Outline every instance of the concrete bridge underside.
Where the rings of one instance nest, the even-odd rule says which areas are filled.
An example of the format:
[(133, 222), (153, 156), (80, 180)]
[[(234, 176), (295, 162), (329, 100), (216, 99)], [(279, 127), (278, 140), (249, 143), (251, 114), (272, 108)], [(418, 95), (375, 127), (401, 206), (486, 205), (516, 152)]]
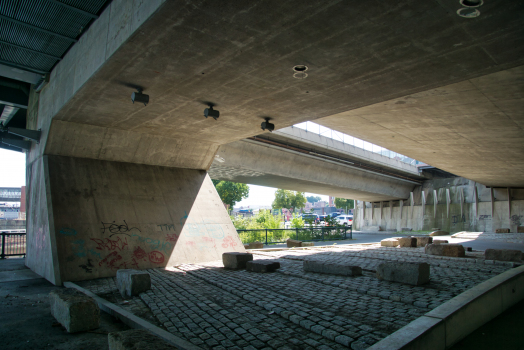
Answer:
[[(263, 117), (271, 117), (278, 128), (324, 117), (324, 124), (463, 176), (455, 161), (448, 167), (428, 150), (432, 145), (415, 149), (421, 142), (395, 142), (388, 131), (375, 133), (379, 121), (357, 116), (345, 125), (345, 113), (427, 91), (483, 80), (482, 88), (462, 88), (463, 100), (498, 89), (498, 74), (513, 77), (524, 63), (524, 2), (490, 1), (483, 5), (481, 17), (469, 20), (456, 15), (458, 1), (342, 2), (265, 1), (195, 2), (158, 0), (145, 2), (113, 1), (54, 68), (47, 86), (38, 95), (32, 90), (27, 115), (27, 128), (43, 130), (41, 142), (33, 146), (28, 156), (28, 266), (53, 282), (111, 276), (120, 267), (146, 268), (176, 262), (218, 259), (223, 251), (244, 249), (206, 173), (220, 146), (258, 135)], [(503, 139), (522, 140), (522, 109), (519, 104), (523, 83), (521, 78), (514, 80), (514, 105), (495, 102), (474, 104), (476, 119), (457, 113), (456, 132), (466, 134), (475, 119), (479, 129), (494, 129), (496, 125), (504, 125), (504, 132), (494, 134)], [(486, 169), (480, 139), (470, 147), (454, 144), (449, 136), (450, 141), (440, 143), (438, 150), (449, 156), (456, 148), (471, 169), (480, 168), (475, 178), (500, 186), (524, 186), (512, 173), (523, 166), (521, 152), (512, 153), (518, 158), (508, 158), (508, 147), (493, 147), (493, 157), (500, 156), (496, 172)], [(436, 126), (427, 115), (437, 116), (440, 104), (420, 104), (404, 117), (399, 109), (393, 117), (381, 115), (381, 122), (401, 120), (411, 125)], [(151, 97), (149, 105), (132, 104), (129, 95), (139, 87)], [(217, 121), (202, 117), (207, 101), (215, 104), (221, 115)], [(307, 65), (307, 79), (294, 78), (294, 65)], [(97, 265), (96, 273), (84, 270), (83, 266)], [(410, 107), (408, 101), (393, 106)], [(499, 113), (489, 109), (497, 104)], [(509, 116), (512, 105), (516, 112)]]

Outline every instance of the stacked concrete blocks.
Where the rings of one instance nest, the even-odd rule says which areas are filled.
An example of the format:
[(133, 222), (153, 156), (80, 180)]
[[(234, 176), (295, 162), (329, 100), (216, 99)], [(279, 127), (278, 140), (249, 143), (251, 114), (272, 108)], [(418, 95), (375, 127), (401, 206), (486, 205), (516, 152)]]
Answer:
[(381, 246), (388, 247), (395, 247), (399, 245), (399, 237), (394, 237), (396, 238), (390, 238), (382, 240), (381, 241)]
[(288, 249), (289, 248), (294, 247), (300, 247), (302, 246), (302, 242), (297, 240), (289, 239), (286, 241)]
[(122, 269), (117, 271), (117, 286), (119, 291), (123, 298), (127, 298), (138, 295), (151, 289), (151, 278), (149, 274), (145, 271), (136, 270), (130, 269)]
[(132, 329), (132, 330), (108, 333), (108, 340), (109, 350), (134, 350), (138, 349), (145, 350), (170, 350), (176, 348), (162, 339), (150, 333), (149, 331)]
[(246, 265), (246, 270), (252, 272), (259, 272), (263, 273), (270, 272), (274, 272), (278, 269), (280, 268), (280, 263), (272, 260), (251, 260), (253, 261), (248, 261)]
[(68, 289), (55, 290), (50, 293), (50, 303), (51, 313), (60, 324), (70, 333), (93, 330), (100, 326), (100, 311), (98, 306), (94, 299), (74, 289)]
[(413, 237), (402, 237), (404, 238), (399, 238), (398, 241), (400, 247), (417, 247), (417, 239)]
[(508, 261), (517, 262), (521, 262), (524, 254), (519, 250), (499, 249), (486, 249), (485, 252), (485, 259), (488, 260)]
[(495, 230), (495, 233), (510, 233), (510, 229), (508, 228), (499, 228)]
[(388, 262), (387, 262), (378, 265), (376, 275), (379, 280), (385, 280), (387, 281), (404, 283), (412, 285), (420, 285), (428, 283), (430, 278), (430, 268), (429, 264), (425, 263)]
[(420, 237), (416, 237), (416, 246), (419, 247), (424, 247), (428, 244), (432, 244), (433, 240), (433, 238), (428, 236), (424, 236)]
[(253, 261), (253, 255), (249, 253), (231, 252), (223, 253), (222, 257), (224, 268), (229, 269), (236, 270), (241, 269), (245, 269), (248, 261)]
[(358, 276), (362, 275), (362, 268), (358, 266), (318, 262), (318, 261), (305, 260), (303, 263), (303, 268), (305, 272), (314, 272), (319, 273), (339, 275), (348, 276)]
[(301, 247), (309, 247), (314, 246), (314, 242), (301, 242)]
[(465, 257), (465, 250), (463, 246), (459, 244), (430, 244), (425, 247), (425, 253), (429, 255), (445, 256), (452, 257)]

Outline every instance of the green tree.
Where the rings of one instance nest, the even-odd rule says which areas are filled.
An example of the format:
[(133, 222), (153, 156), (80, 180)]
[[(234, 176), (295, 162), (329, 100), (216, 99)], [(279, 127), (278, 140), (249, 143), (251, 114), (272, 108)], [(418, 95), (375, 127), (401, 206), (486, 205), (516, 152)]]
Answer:
[(245, 198), (247, 198), (249, 194), (249, 187), (245, 184), (237, 183), (226, 181), (216, 180), (212, 180), (219, 195), (223, 203), (227, 205), (231, 208), (238, 202)]
[(303, 192), (298, 192), (287, 190), (282, 189), (278, 189), (275, 193), (275, 198), (272, 204), (272, 209), (280, 209), (284, 208), (289, 209), (293, 209), (294, 212), (296, 208), (303, 208), (306, 203), (306, 199)]
[(306, 196), (307, 201), (311, 203), (313, 203), (317, 202), (321, 200), (321, 197), (317, 196), (308, 196), (307, 198)]
[(339, 198), (335, 198), (335, 200), (334, 202), (336, 207), (346, 209), (346, 211), (349, 209), (353, 209), (354, 207), (354, 200), (350, 199)]

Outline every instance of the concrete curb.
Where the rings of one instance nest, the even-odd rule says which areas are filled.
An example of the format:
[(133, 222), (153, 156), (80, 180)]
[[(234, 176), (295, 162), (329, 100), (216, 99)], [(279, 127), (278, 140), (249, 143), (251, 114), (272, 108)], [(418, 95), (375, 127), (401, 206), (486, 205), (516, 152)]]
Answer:
[(99, 297), (95, 294), (71, 282), (65, 282), (64, 286), (68, 288), (73, 288), (78, 290), (95, 299), (101, 310), (121, 320), (125, 324), (134, 329), (144, 329), (161, 338), (171, 344), (177, 349), (186, 350), (201, 350), (203, 349), (158, 327), (138, 317), (116, 305), (105, 300)]
[(444, 350), (450, 347), (484, 324), (491, 320), (516, 303), (524, 299), (524, 265), (507, 271), (488, 280), (464, 292), (415, 320), (379, 342), (368, 348), (368, 350), (394, 350), (399, 349), (408, 350)]

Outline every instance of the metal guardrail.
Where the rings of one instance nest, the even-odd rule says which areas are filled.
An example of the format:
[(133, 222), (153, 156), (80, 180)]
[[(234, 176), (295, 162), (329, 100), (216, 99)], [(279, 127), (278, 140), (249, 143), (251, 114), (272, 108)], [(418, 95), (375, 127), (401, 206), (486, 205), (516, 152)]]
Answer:
[(24, 256), (25, 258), (26, 252), (26, 233), (13, 233), (1, 232), (1, 242), (0, 259), (4, 259), (10, 256)]
[(352, 239), (352, 227), (343, 226), (331, 227), (314, 227), (295, 228), (289, 229), (265, 229), (237, 230), (237, 231), (243, 244), (247, 244), (258, 241), (264, 243), (264, 245), (286, 243), (286, 239), (294, 239), (302, 241), (318, 241)]

